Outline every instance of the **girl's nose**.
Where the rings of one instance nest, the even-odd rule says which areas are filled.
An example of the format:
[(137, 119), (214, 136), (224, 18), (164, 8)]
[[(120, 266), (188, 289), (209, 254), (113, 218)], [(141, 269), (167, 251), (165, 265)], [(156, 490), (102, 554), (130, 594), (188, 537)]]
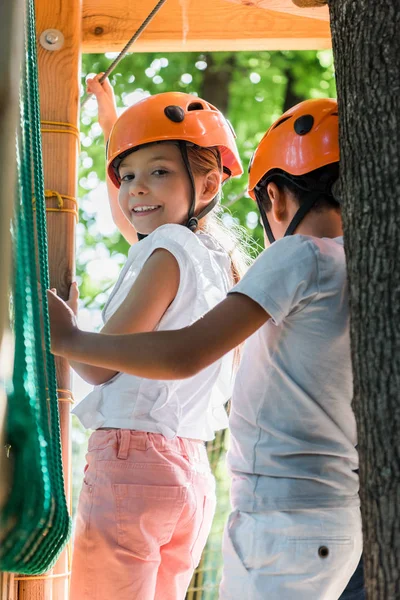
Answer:
[(136, 196), (140, 196), (148, 194), (148, 190), (144, 183), (139, 181), (140, 180), (135, 179), (130, 183), (129, 190), (129, 195), (134, 197)]

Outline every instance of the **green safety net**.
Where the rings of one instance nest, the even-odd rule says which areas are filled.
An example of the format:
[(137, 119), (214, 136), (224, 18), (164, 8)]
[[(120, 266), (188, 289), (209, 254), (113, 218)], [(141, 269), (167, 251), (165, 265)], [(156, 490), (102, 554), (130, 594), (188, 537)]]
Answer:
[(0, 517), (0, 570), (33, 575), (43, 573), (54, 564), (70, 535), (71, 525), (64, 491), (57, 392), (54, 358), (50, 351), (50, 333), (46, 293), (39, 301), (38, 280), (43, 291), (49, 287), (46, 220), (41, 143), (34, 0), (26, 0), (25, 29), (25, 59), (21, 71), (20, 108), (20, 122), (16, 147), (18, 178), (14, 220), (12, 226), (14, 266), (14, 279), (11, 297), (11, 319), (15, 340), (15, 353), (13, 377), (9, 385), (6, 431), (7, 448), (12, 471), (12, 483), (8, 499)]

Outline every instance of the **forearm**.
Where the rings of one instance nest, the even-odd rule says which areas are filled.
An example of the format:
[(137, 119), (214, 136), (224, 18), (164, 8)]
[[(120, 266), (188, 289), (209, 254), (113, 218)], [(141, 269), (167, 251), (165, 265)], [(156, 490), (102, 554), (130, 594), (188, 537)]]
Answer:
[(183, 330), (127, 335), (117, 335), (93, 333), (77, 330), (72, 338), (65, 341), (64, 346), (60, 354), (67, 358), (73, 368), (77, 365), (79, 374), (88, 381), (87, 377), (99, 377), (103, 374), (106, 381), (117, 372), (121, 372), (151, 379), (181, 379), (189, 377), (193, 374), (194, 364), (188, 360), (187, 341)]
[(88, 383), (95, 385), (99, 385), (107, 382), (118, 373), (118, 371), (88, 364), (82, 362), (78, 362), (73, 360), (69, 360), (69, 363), (72, 369), (83, 379)]

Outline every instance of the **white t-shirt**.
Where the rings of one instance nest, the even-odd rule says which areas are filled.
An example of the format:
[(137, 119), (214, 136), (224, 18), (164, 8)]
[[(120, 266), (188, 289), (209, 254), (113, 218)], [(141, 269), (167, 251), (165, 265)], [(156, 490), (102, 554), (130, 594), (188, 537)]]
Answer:
[(228, 456), (228, 464), (232, 474), (232, 502), (234, 509), (250, 512), (260, 511), (351, 506), (359, 504), (355, 421), (351, 406), (352, 387), (346, 266), (342, 238), (322, 239), (297, 234), (276, 242), (263, 252), (232, 292), (237, 292), (253, 298), (272, 318), (246, 341), (234, 389), (230, 416), (231, 446)]
[[(232, 365), (233, 353), (229, 354), (190, 379), (174, 381), (153, 380), (120, 373), (103, 385), (98, 386), (76, 406), (73, 412), (87, 429), (96, 429), (102, 427), (124, 428), (162, 434), (170, 439), (176, 436), (206, 440), (213, 440), (215, 431), (227, 427), (227, 417), (224, 405), (231, 396), (232, 386)], [(104, 323), (110, 318), (125, 299), (147, 259), (158, 248), (165, 248), (176, 258), (180, 271), (180, 281), (177, 295), (161, 319), (155, 330), (167, 330), (183, 328), (196, 321), (224, 298), (232, 285), (231, 266), (230, 258), (222, 247), (210, 236), (201, 232), (194, 234), (182, 225), (168, 224), (158, 228), (147, 237), (130, 248), (127, 261), (103, 311)]]

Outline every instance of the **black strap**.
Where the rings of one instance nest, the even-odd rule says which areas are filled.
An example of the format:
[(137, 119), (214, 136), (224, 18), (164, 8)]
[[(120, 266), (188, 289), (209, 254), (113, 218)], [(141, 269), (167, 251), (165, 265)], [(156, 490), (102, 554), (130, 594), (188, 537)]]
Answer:
[(262, 202), (257, 199), (257, 204), (263, 223), (264, 229), (267, 235), (270, 244), (274, 243), (276, 241), (270, 226), (267, 215), (262, 205)]
[(318, 192), (313, 192), (307, 200), (303, 203), (295, 214), (286, 231), (284, 237), (294, 234), (295, 231), (300, 223), (311, 209), (318, 199), (321, 193)]
[(187, 144), (183, 141), (179, 141), (179, 146), (184, 163), (190, 180), (191, 186), (191, 195), (190, 206), (188, 214), (188, 219), (186, 225), (191, 231), (195, 231), (198, 225), (198, 218), (194, 217), (196, 197), (195, 188), (195, 184), (193, 175), (188, 157), (187, 148)]

